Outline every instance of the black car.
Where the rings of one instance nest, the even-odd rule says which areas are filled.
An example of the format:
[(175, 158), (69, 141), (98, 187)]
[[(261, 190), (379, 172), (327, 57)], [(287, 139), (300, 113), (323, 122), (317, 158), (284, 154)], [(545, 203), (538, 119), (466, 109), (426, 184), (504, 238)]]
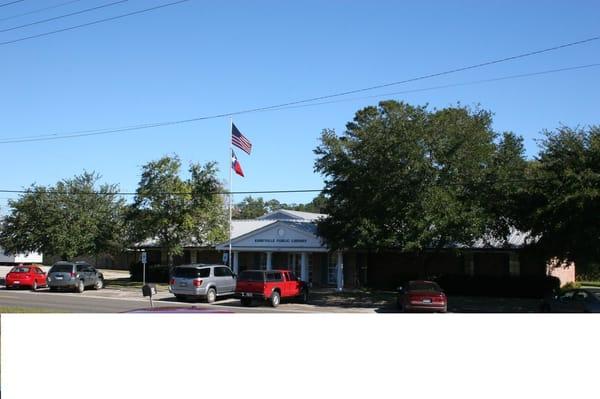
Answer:
[(545, 299), (541, 305), (541, 311), (544, 312), (571, 313), (600, 313), (600, 288), (579, 288), (566, 290), (559, 294), (551, 296)]

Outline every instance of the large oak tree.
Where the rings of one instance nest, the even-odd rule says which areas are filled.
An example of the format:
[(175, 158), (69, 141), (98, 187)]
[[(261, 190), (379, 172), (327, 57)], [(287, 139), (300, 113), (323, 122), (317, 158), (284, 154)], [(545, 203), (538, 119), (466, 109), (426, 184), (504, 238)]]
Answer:
[(32, 185), (18, 200), (9, 200), (10, 213), (3, 219), (0, 231), (0, 245), (6, 253), (41, 252), (47, 255), (57, 255), (64, 259), (70, 259), (77, 256), (110, 253), (123, 248), (124, 242), (124, 227), (123, 222), (124, 200), (117, 195), (118, 186), (104, 183), (95, 189), (100, 178), (99, 174), (86, 172), (71, 179), (66, 179), (51, 187)]
[(166, 156), (158, 160), (150, 162), (142, 167), (142, 174), (133, 203), (130, 207), (128, 219), (130, 223), (131, 239), (135, 241), (142, 241), (146, 239), (156, 239), (166, 252), (169, 266), (173, 266), (173, 255), (181, 255), (185, 244), (209, 245), (222, 241), (226, 238), (227, 224), (227, 216), (222, 195), (223, 187), (216, 175), (217, 171), (215, 163), (211, 162), (204, 165), (193, 163), (189, 168), (190, 178), (182, 179), (180, 175), (181, 162), (177, 156)]
[(315, 170), (325, 176), (325, 212), (330, 216), (319, 224), (319, 232), (333, 248), (365, 248), (374, 249), (397, 248), (406, 251), (422, 251), (427, 248), (440, 248), (451, 245), (469, 244), (485, 235), (504, 237), (513, 223), (511, 213), (504, 214), (510, 200), (520, 187), (509, 183), (510, 178), (522, 178), (526, 167), (521, 139), (512, 133), (498, 134), (492, 130), (492, 115), (488, 111), (459, 106), (430, 111), (425, 106), (414, 106), (394, 101), (382, 101), (377, 107), (371, 106), (358, 111), (341, 136), (330, 130), (323, 130), (320, 144), (316, 149)]

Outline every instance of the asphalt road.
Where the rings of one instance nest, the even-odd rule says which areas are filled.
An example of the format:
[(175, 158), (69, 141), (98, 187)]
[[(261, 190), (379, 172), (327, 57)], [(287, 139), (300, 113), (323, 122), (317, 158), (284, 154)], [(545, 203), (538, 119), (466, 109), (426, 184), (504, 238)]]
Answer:
[[(35, 292), (27, 290), (7, 290), (3, 286), (0, 290), (0, 306), (44, 309), (51, 312), (98, 313), (118, 313), (145, 308), (149, 308), (149, 300), (142, 298), (133, 298), (131, 292), (123, 292), (108, 289), (99, 291), (87, 290), (83, 294), (64, 292), (50, 292), (46, 289)], [(277, 309), (266, 306), (243, 307), (239, 306), (239, 300), (231, 299), (218, 300), (215, 304), (178, 302), (172, 297), (163, 297), (153, 301), (155, 307), (193, 307), (205, 310), (216, 311), (224, 311), (236, 313), (311, 313), (320, 311), (304, 305), (294, 304), (282, 304)]]

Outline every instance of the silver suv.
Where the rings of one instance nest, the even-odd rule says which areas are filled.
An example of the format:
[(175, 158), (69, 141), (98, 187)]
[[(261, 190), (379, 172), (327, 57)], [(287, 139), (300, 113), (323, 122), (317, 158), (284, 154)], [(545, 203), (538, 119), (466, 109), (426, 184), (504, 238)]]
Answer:
[(205, 298), (208, 303), (214, 302), (218, 296), (232, 295), (235, 291), (236, 283), (236, 277), (227, 266), (219, 265), (192, 264), (179, 266), (174, 269), (173, 274), (170, 280), (169, 291), (174, 294), (176, 298), (180, 299), (193, 298)]
[(61, 261), (54, 264), (47, 273), (47, 284), (51, 291), (59, 289), (69, 289), (81, 293), (88, 287), (92, 287), (97, 290), (104, 288), (104, 278), (102, 274), (89, 264), (85, 262), (67, 262)]

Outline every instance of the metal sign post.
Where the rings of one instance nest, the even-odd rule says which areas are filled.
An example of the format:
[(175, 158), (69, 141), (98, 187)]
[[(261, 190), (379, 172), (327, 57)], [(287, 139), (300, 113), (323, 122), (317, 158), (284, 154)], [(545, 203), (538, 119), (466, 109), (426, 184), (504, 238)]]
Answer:
[(143, 265), (143, 285), (147, 284), (145, 278), (146, 272), (147, 254), (144, 250), (141, 254), (141, 261)]

